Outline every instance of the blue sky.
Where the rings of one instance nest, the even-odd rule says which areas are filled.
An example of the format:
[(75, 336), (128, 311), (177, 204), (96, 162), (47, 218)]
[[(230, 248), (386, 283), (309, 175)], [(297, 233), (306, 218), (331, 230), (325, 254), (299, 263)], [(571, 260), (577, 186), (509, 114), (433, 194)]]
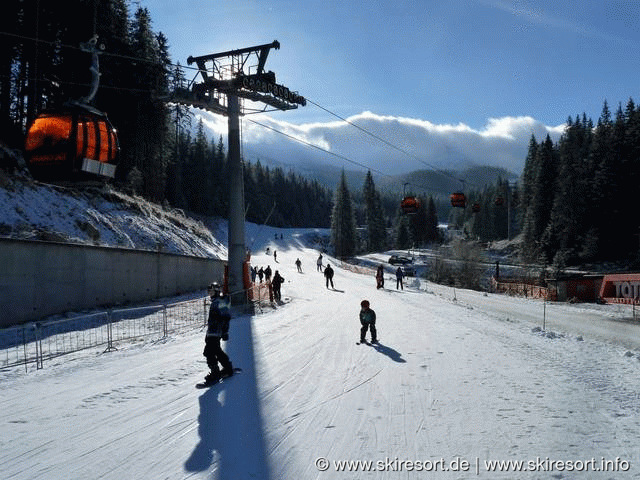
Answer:
[[(282, 48), (271, 51), (265, 68), (276, 73), (278, 82), (343, 117), (364, 122), (377, 134), (424, 157), (427, 163), (445, 167), (460, 162), (499, 164), (519, 174), (531, 133), (557, 137), (566, 118), (584, 112), (596, 121), (606, 98), (613, 110), (631, 97), (640, 102), (640, 2), (624, 0), (514, 1), (501, 0), (365, 1), (286, 1), (140, 0), (140, 5), (150, 9), (154, 31), (161, 31), (168, 37), (172, 59), (185, 65), (187, 57), (278, 41)], [(294, 111), (269, 113), (258, 120), (337, 152), (343, 145), (330, 137), (342, 129), (343, 143), (372, 144), (352, 127), (336, 125), (337, 118), (311, 104)], [(265, 132), (250, 132), (258, 126), (247, 121), (245, 142), (282, 143)], [(372, 161), (373, 168), (384, 167), (380, 159), (370, 159), (358, 146), (338, 153)], [(398, 158), (393, 163), (412, 164), (409, 158)], [(504, 138), (504, 152), (496, 141), (484, 141)], [(225, 123), (211, 120), (213, 130)]]

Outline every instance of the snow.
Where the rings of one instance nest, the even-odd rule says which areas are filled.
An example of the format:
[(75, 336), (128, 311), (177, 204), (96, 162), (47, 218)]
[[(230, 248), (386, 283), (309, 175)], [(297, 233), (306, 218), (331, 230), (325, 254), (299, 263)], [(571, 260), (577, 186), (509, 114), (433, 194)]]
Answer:
[[(235, 307), (227, 351), (242, 373), (206, 391), (193, 388), (207, 371), (202, 352), (205, 332), (198, 330), (174, 335), (163, 341), (120, 344), (116, 352), (88, 352), (47, 362), (41, 370), (10, 369), (0, 372), (0, 468), (5, 479), (241, 479), (552, 478), (640, 478), (640, 450), (638, 446), (640, 345), (637, 325), (629, 321), (631, 310), (619, 306), (565, 305), (454, 289), (412, 279), (402, 292), (395, 289), (395, 280), (389, 271), (385, 290), (376, 290), (373, 270), (351, 269), (325, 256), (335, 269), (335, 289), (328, 289), (316, 266), (323, 230), (283, 230), (247, 225), (247, 244), (252, 247), (252, 264), (279, 270), (285, 279), (282, 289), (284, 303), (251, 315)], [(366, 297), (376, 312), (380, 345), (359, 345), (359, 302)], [(524, 461), (528, 472), (490, 472), (484, 463), (491, 461)], [(339, 461), (371, 462), (376, 471), (337, 471)], [(295, 258), (302, 260), (303, 273), (296, 272)], [(264, 251), (276, 249), (278, 261)]]
[(7, 177), (0, 173), (0, 235), (14, 238), (47, 240), (157, 251), (160, 247), (164, 252), (206, 257), (227, 258), (226, 244), (217, 240), (201, 222), (187, 216), (179, 210), (162, 208), (139, 197), (125, 194), (110, 187), (75, 189), (32, 182), (19, 176)]

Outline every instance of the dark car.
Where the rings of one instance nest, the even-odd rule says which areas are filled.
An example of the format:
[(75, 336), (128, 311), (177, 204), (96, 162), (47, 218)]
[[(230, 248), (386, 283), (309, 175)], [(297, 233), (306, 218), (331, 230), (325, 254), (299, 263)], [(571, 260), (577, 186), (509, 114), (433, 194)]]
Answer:
[(412, 259), (403, 256), (397, 255), (393, 255), (389, 258), (388, 263), (394, 265), (403, 265), (407, 264), (412, 263)]

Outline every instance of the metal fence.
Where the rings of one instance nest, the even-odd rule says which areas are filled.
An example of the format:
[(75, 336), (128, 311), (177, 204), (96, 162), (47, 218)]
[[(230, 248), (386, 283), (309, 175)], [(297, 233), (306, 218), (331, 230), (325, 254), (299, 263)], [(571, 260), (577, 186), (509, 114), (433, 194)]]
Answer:
[(208, 314), (209, 298), (205, 297), (199, 299), (167, 304), (112, 310), (60, 320), (32, 323), (0, 330), (0, 369), (24, 365), (26, 371), (34, 363), (37, 369), (43, 368), (45, 361), (64, 355), (87, 349), (100, 347), (107, 351), (114, 350), (119, 342), (125, 342), (146, 337), (157, 339), (165, 338), (171, 333), (206, 326)]

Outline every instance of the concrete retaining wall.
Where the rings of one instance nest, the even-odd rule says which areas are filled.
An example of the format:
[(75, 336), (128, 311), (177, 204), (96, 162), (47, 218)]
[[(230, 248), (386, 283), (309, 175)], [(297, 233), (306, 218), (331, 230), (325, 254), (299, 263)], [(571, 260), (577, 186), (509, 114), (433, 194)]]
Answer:
[(0, 327), (36, 320), (49, 315), (70, 311), (140, 302), (204, 289), (211, 281), (222, 281), (225, 261), (216, 259), (123, 249), (47, 242), (0, 239)]

